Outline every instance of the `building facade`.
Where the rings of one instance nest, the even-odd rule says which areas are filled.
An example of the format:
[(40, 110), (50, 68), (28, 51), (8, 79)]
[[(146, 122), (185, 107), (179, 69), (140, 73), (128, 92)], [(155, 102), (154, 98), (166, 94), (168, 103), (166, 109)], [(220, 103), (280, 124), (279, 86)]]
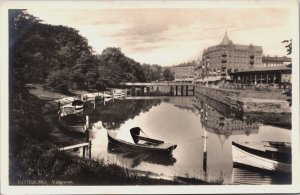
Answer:
[(263, 56), (262, 58), (262, 62), (261, 66), (255, 66), (258, 67), (267, 67), (282, 66), (286, 66), (292, 63), (292, 62), (291, 58), (284, 56), (280, 57), (276, 56), (271, 56), (267, 55), (269, 56)]
[(279, 87), (283, 86), (287, 86), (291, 85), (292, 73), (292, 69), (286, 66), (275, 66), (271, 67), (262, 67), (245, 70), (243, 70), (233, 73), (231, 73), (233, 82), (235, 83), (248, 84), (259, 84), (274, 85), (272, 86), (278, 85)]
[(191, 63), (186, 63), (188, 64), (182, 64), (175, 66), (174, 65), (175, 77), (175, 82), (192, 82), (194, 81), (195, 73), (194, 68), (195, 70), (195, 64)]
[(263, 51), (261, 46), (255, 46), (251, 44), (249, 45), (244, 45), (234, 44), (228, 37), (226, 32), (224, 37), (219, 45), (212, 46), (208, 48), (203, 51), (202, 59), (208, 73), (207, 76), (212, 77), (219, 77), (220, 79), (224, 79), (228, 78), (229, 74), (233, 72), (236, 72), (240, 70), (247, 69), (257, 66), (261, 66), (262, 62), (262, 55)]

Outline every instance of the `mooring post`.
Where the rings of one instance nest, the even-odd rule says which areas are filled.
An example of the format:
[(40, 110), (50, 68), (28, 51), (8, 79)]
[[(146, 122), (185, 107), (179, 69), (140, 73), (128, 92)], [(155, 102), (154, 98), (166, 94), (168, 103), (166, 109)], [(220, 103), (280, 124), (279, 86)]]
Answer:
[(90, 116), (86, 115), (86, 128), (89, 129), (89, 117)]
[(58, 111), (60, 111), (61, 104), (59, 100), (58, 103)]
[(94, 93), (94, 111), (96, 107), (96, 95)]
[(89, 147), (88, 145), (89, 149), (89, 157), (91, 160), (91, 149), (92, 143), (90, 139), (89, 142)]
[(114, 91), (113, 89), (112, 98), (114, 104)]
[(86, 128), (85, 133), (85, 140), (86, 142), (89, 141), (89, 130), (90, 129)]
[(84, 146), (83, 149), (83, 157), (85, 157), (85, 150), (86, 146)]
[(105, 103), (105, 90), (103, 93), (103, 103), (105, 106), (106, 101)]

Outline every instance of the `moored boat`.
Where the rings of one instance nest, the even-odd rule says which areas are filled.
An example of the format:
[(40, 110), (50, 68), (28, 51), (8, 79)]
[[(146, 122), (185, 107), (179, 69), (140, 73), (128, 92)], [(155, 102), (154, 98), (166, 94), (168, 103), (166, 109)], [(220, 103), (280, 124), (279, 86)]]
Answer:
[(79, 100), (75, 100), (73, 101), (72, 102), (72, 103), (65, 105), (61, 107), (60, 106), (60, 110), (59, 113), (61, 117), (66, 116), (72, 114), (78, 114), (84, 111), (83, 110), (84, 105), (83, 101)]
[(239, 165), (248, 166), (265, 170), (272, 171), (287, 173), (291, 173), (291, 147), (290, 143), (282, 142), (278, 142), (264, 141), (266, 142), (254, 143), (246, 143), (232, 142), (232, 150), (233, 164)]
[(125, 147), (129, 149), (141, 151), (146, 152), (165, 154), (171, 155), (173, 151), (177, 146), (178, 145), (167, 143), (163, 141), (146, 137), (147, 136), (142, 136), (140, 135), (142, 131), (139, 127), (135, 127), (135, 128), (130, 129), (131, 136), (133, 140), (133, 142), (126, 141), (121, 139), (117, 138), (117, 131), (109, 130), (107, 131), (108, 139), (110, 142), (115, 144), (119, 146)]
[(59, 122), (61, 126), (67, 130), (72, 132), (85, 133), (86, 129), (85, 126), (86, 122), (84, 117), (80, 115), (71, 114), (69, 115), (65, 115), (67, 116), (60, 117)]

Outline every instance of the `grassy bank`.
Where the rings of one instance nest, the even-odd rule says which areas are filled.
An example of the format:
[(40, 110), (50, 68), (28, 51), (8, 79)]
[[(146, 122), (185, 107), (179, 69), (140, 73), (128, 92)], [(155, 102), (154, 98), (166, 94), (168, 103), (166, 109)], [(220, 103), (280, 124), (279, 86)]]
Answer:
[[(67, 133), (53, 123), (54, 114), (45, 113), (42, 108), (47, 99), (51, 101), (52, 93), (42, 93), (43, 97), (43, 101), (24, 90), (19, 93), (14, 99), (11, 106), (10, 135), (10, 152), (9, 177), (11, 185), (182, 185), (195, 184), (199, 185), (204, 184), (221, 184), (223, 181), (216, 181), (209, 183), (194, 178), (174, 177), (170, 179), (163, 179), (154, 173), (141, 171), (131, 170), (125, 167), (118, 165), (114, 162), (107, 162), (102, 159), (87, 159), (76, 156), (66, 152), (56, 150), (58, 146), (74, 144), (82, 139), (71, 133)], [(46, 94), (50, 94), (50, 97), (45, 97)]]
[[(151, 178), (152, 173), (146, 172), (132, 171), (126, 168), (117, 165), (113, 163), (109, 163), (105, 162), (101, 159), (95, 160), (81, 158), (62, 151), (54, 150), (42, 144), (38, 143), (34, 140), (27, 138), (25, 143), (23, 144), (23, 148), (15, 159), (14, 166), (10, 167), (11, 175), (15, 175), (11, 179), (11, 185), (20, 185), (29, 184), (25, 182), (31, 181), (31, 184), (36, 185), (84, 185), (140, 185), (183, 184), (187, 184), (186, 179), (176, 178), (173, 180), (157, 179)], [(189, 179), (195, 184), (208, 184), (199, 180), (195, 180)]]

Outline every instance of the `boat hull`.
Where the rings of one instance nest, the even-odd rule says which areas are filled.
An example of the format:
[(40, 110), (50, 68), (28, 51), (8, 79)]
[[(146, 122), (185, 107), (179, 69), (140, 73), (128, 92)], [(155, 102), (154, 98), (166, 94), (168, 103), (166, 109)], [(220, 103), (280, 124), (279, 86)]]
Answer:
[(153, 153), (157, 153), (161, 154), (172, 155), (173, 150), (178, 146), (176, 145), (169, 144), (165, 143), (157, 146), (149, 146), (141, 144), (135, 144), (118, 139), (115, 136), (108, 132), (107, 134), (108, 138), (108, 141), (118, 146), (124, 147), (131, 150), (135, 151), (139, 151)]
[(72, 114), (74, 115), (69, 115), (62, 117), (60, 117), (59, 122), (60, 125), (65, 129), (71, 132), (84, 133), (85, 133), (86, 129), (85, 128), (85, 122), (81, 115)]
[(240, 146), (240, 145), (233, 142), (232, 147), (232, 149), (233, 163), (238, 164), (244, 165), (261, 169), (271, 171), (277, 171), (285, 173), (291, 173), (291, 164), (287, 163), (281, 162), (264, 157), (260, 155), (255, 154), (245, 150), (246, 149)]

